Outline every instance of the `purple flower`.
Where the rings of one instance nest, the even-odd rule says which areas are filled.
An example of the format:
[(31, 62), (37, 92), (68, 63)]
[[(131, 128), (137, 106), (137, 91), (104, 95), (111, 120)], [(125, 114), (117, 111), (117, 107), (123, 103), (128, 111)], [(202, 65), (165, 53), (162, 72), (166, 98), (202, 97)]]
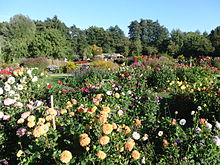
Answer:
[(173, 144), (177, 146), (177, 145), (181, 145), (181, 144), (183, 141), (184, 140), (176, 139), (176, 142)]
[(19, 128), (16, 132), (17, 135), (22, 136), (26, 134), (27, 130), (24, 128)]
[(198, 142), (199, 146), (204, 146), (204, 144), (200, 142), (199, 144)]
[(8, 165), (9, 164), (7, 160), (3, 160), (2, 162), (4, 165)]

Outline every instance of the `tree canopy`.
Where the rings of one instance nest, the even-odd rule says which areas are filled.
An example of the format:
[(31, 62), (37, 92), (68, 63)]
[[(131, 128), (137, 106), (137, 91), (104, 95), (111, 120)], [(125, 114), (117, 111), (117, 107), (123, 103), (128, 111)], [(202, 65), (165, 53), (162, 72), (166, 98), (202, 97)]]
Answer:
[(40, 20), (32, 20), (27, 16), (19, 14), (10, 18), (9, 22), (0, 22), (0, 59), (6, 62), (11, 62), (20, 59), (30, 57), (38, 57), (40, 56), (52, 58), (66, 58), (73, 59), (77, 57), (84, 59), (92, 57), (96, 54), (93, 49), (94, 45), (102, 50), (101, 52), (108, 53), (119, 53), (125, 56), (134, 56), (147, 55), (161, 53), (167, 53), (174, 56), (180, 55), (191, 56), (207, 55), (214, 56), (220, 56), (220, 26), (219, 26), (212, 30), (210, 34), (206, 32), (201, 34), (199, 31), (191, 32), (183, 32), (179, 29), (174, 29), (169, 33), (167, 28), (160, 24), (158, 20), (143, 19), (131, 21), (130, 25), (128, 27), (129, 31), (128, 38), (121, 28), (117, 25), (105, 29), (101, 27), (92, 26), (83, 30), (74, 25), (67, 27), (56, 15), (52, 18), (48, 18), (44, 21)]

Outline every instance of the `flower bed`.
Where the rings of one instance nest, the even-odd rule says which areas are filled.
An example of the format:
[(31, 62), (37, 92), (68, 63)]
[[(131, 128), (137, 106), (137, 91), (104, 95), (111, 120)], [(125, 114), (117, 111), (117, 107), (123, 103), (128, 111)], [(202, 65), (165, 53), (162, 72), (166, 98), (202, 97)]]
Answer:
[(220, 127), (219, 120), (220, 94), (219, 83), (215, 77), (215, 71), (208, 66), (203, 67), (199, 65), (190, 67), (184, 64), (179, 65), (161, 64), (151, 66), (147, 65), (122, 66), (115, 69), (96, 68), (92, 66), (84, 68), (76, 68), (73, 77), (68, 77), (62, 81), (47, 83), (47, 77), (36, 69), (29, 69), (19, 68), (14, 70), (9, 74), (3, 74), (1, 81), (0, 96), (1, 100), (0, 113), (0, 160), (3, 164), (106, 164), (204, 164), (220, 164)]

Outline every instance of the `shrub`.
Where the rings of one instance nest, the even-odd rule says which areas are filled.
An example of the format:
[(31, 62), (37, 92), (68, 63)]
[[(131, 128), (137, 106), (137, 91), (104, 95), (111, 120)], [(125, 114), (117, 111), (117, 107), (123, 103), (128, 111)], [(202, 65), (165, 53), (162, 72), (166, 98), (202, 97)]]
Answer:
[(220, 57), (216, 57), (215, 59), (214, 57), (214, 66), (218, 68), (219, 70), (220, 68)]
[(71, 62), (67, 62), (65, 66), (64, 65), (64, 69), (65, 71), (63, 72), (70, 72), (78, 67), (75, 63)]
[(159, 91), (161, 91), (166, 90), (168, 85), (168, 81), (175, 81), (177, 79), (176, 74), (174, 70), (167, 66), (159, 65), (157, 65), (153, 70), (151, 74), (148, 79), (149, 86), (153, 87), (154, 88)]
[(48, 59), (43, 57), (38, 57), (40, 58), (28, 58), (22, 61), (21, 64), (22, 65), (29, 68), (38, 68), (42, 71), (46, 69), (46, 68), (49, 64), (49, 63)]
[(93, 61), (93, 63), (91, 63), (95, 66), (97, 66), (103, 68), (112, 68), (113, 69), (118, 67), (119, 66), (111, 61), (107, 61), (99, 60), (97, 61)]

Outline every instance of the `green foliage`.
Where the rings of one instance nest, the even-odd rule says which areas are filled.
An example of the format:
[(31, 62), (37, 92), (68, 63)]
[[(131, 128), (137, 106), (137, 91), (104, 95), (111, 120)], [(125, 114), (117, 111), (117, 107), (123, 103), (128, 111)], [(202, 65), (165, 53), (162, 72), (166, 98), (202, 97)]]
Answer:
[(220, 54), (220, 26), (217, 27), (213, 30), (211, 32), (208, 37), (209, 37), (210, 41), (211, 41), (212, 45), (215, 49), (214, 54), (215, 56), (219, 56)]
[(158, 21), (147, 20), (141, 19), (141, 21), (140, 22), (134, 21), (129, 25), (129, 33), (130, 37), (132, 40), (136, 40), (140, 39), (143, 50), (142, 49), (142, 54), (145, 54), (158, 53), (154, 51), (153, 52), (146, 48), (149, 47), (154, 47), (160, 51), (160, 52), (165, 49), (163, 45), (164, 41), (168, 39), (168, 35), (169, 33), (167, 29), (163, 26), (160, 25)]
[(181, 30), (177, 29), (176, 30), (172, 30), (170, 34), (171, 36), (167, 49), (168, 52), (172, 55), (176, 55), (181, 54), (181, 50), (183, 46), (183, 44), (185, 33), (184, 34)]
[(130, 50), (130, 55), (133, 56), (138, 56), (142, 55), (142, 49), (141, 40), (139, 39), (135, 40), (133, 40), (131, 41)]
[(214, 60), (214, 66), (218, 68), (219, 70), (220, 68), (220, 58), (218, 57), (217, 56)]
[(69, 54), (70, 56), (71, 51), (70, 46), (66, 39), (59, 30), (55, 29), (46, 29), (46, 30), (37, 34), (35, 38), (30, 46), (31, 54), (31, 56), (36, 57), (51, 57), (57, 59), (57, 58), (61, 58), (68, 57)]
[(7, 37), (11, 39), (17, 39), (21, 38), (27, 40), (29, 40), (33, 38), (35, 34), (36, 30), (36, 27), (33, 21), (29, 18), (25, 16), (21, 15), (14, 15), (10, 20), (7, 26), (7, 30), (6, 34), (3, 34)]
[(189, 56), (198, 57), (200, 55), (208, 55), (206, 54), (211, 53), (215, 50), (214, 49), (210, 41), (205, 37), (196, 32), (189, 32), (185, 34), (184, 41), (182, 51), (184, 55)]
[(157, 65), (157, 67), (156, 65), (154, 69), (153, 67), (153, 70), (151, 74), (148, 79), (149, 85), (159, 91), (163, 91), (166, 90), (168, 83), (168, 81), (175, 81), (177, 79), (176, 74), (174, 70), (170, 69), (171, 68), (167, 66), (163, 67), (162, 65)]

